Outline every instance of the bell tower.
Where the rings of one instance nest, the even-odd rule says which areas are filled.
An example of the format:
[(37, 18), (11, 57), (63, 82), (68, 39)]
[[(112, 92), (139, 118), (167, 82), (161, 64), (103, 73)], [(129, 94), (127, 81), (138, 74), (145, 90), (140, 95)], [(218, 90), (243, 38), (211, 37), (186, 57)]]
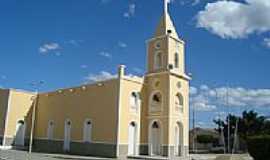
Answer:
[(184, 74), (185, 69), (184, 66), (185, 66), (184, 61), (184, 41), (180, 39), (169, 14), (167, 5), (166, 0), (165, 0), (164, 9), (164, 13), (160, 20), (160, 21), (153, 38), (147, 41), (148, 47), (148, 73), (152, 73), (157, 72), (166, 71), (166, 70), (176, 74)]
[(145, 76), (145, 84), (143, 88), (142, 117), (141, 128), (141, 144), (141, 154), (166, 156), (169, 157), (182, 157), (187, 156), (188, 152), (189, 130), (189, 83), (190, 77), (185, 74), (184, 41), (180, 39), (168, 11), (168, 0), (164, 0), (164, 12), (153, 37), (147, 41), (147, 72)]

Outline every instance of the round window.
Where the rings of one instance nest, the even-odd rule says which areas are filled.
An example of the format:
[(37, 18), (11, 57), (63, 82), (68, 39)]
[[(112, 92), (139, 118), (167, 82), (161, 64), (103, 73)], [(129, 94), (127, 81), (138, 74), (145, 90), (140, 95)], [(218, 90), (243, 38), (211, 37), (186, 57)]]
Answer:
[(162, 48), (161, 47), (161, 42), (159, 41), (158, 40), (155, 44), (155, 48), (158, 49)]

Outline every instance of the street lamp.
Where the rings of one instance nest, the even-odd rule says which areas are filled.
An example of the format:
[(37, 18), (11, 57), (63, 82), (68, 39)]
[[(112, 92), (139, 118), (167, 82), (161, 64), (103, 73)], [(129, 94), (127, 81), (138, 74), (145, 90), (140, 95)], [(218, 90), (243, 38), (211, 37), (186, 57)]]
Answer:
[(31, 99), (32, 99), (34, 103), (33, 108), (32, 116), (31, 120), (32, 118), (31, 127), (30, 137), (29, 144), (29, 154), (33, 153), (32, 152), (33, 141), (34, 129), (35, 125), (36, 109), (38, 101), (38, 94), (39, 88), (46, 82), (42, 81), (37, 81), (39, 82), (34, 82), (29, 85), (35, 89), (35, 96), (32, 97)]

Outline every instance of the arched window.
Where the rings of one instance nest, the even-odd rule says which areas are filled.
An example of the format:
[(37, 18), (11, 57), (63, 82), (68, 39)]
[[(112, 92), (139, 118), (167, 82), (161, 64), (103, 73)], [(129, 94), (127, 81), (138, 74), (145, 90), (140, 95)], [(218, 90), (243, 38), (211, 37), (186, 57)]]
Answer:
[(153, 95), (152, 100), (152, 104), (157, 105), (161, 104), (162, 100), (162, 97), (160, 93), (157, 93)]
[(184, 111), (183, 110), (184, 100), (182, 94), (178, 93), (177, 95), (176, 93), (175, 102), (176, 110)]
[(160, 52), (156, 52), (154, 58), (154, 69), (160, 69), (162, 65), (162, 53)]
[(150, 97), (150, 101), (151, 111), (159, 111), (161, 110), (162, 102), (162, 94), (159, 92), (157, 92), (151, 95), (153, 96)]
[(157, 122), (155, 122), (152, 124), (152, 128), (159, 128), (159, 126)]
[(130, 96), (130, 104), (131, 108), (137, 110), (140, 105), (140, 96), (138, 92), (132, 92)]
[(48, 140), (52, 140), (53, 139), (54, 129), (54, 123), (51, 119), (48, 123), (47, 134), (47, 136)]
[(91, 120), (87, 119), (86, 121), (85, 119), (84, 125), (83, 140), (85, 142), (91, 143), (89, 142), (91, 142), (92, 132), (92, 124)]
[(174, 60), (174, 64), (175, 68), (179, 68), (179, 54), (177, 53), (175, 53)]

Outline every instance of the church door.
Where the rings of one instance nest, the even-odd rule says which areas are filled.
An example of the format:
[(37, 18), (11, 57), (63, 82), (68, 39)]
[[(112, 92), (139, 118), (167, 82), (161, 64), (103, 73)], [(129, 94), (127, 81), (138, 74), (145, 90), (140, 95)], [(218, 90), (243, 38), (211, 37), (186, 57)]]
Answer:
[(64, 142), (64, 148), (63, 148), (65, 152), (68, 152), (70, 149), (70, 143), (71, 139), (70, 141), (71, 137), (71, 121), (67, 120), (65, 123), (65, 127)]
[(128, 155), (135, 155), (136, 153), (136, 145), (137, 135), (136, 131), (137, 133), (136, 125), (133, 121), (132, 124), (131, 122), (129, 126), (128, 137)]
[(160, 139), (161, 135), (160, 134), (160, 128), (157, 122), (154, 122), (152, 126), (152, 133), (151, 131), (152, 137), (151, 142), (152, 150), (152, 154), (155, 155), (160, 155), (160, 148), (161, 146), (160, 141), (161, 143)]
[(16, 126), (16, 131), (15, 142), (15, 146), (24, 146), (25, 133), (26, 125), (24, 121), (22, 120), (18, 121), (18, 122)]
[(180, 130), (178, 124), (175, 128), (175, 147), (174, 148), (176, 157), (177, 156), (179, 156), (180, 140)]

